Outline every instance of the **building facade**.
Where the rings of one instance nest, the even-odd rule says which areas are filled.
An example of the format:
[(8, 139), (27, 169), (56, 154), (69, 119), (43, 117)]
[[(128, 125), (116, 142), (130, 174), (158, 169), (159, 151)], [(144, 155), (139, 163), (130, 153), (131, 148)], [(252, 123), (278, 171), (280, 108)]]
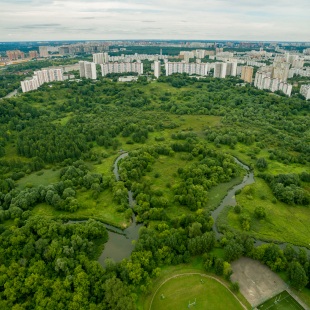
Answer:
[(159, 61), (154, 61), (154, 75), (157, 79), (161, 74), (161, 62)]
[(206, 63), (195, 63), (175, 62), (166, 62), (165, 64), (166, 76), (168, 76), (175, 73), (186, 73), (190, 75), (197, 75), (204, 76), (208, 75), (208, 64)]
[(139, 76), (140, 75), (143, 74), (143, 63), (139, 62), (127, 63), (123, 62), (119, 63), (118, 62), (110, 63), (111, 62), (102, 64), (101, 65), (102, 76), (105, 76), (110, 73), (118, 73), (137, 72)]
[(300, 89), (300, 94), (304, 96), (306, 100), (310, 99), (310, 84), (306, 84), (308, 85), (302, 85)]
[(94, 62), (80, 61), (79, 62), (80, 70), (80, 75), (81, 79), (83, 77), (91, 79), (97, 79), (96, 65)]
[(241, 79), (248, 83), (252, 83), (253, 73), (254, 68), (250, 66), (243, 66), (242, 68), (241, 75)]

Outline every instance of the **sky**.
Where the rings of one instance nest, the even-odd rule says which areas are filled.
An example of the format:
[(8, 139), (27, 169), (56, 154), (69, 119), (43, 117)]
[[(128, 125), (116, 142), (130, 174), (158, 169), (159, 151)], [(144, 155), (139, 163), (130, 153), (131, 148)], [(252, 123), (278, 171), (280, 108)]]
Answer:
[(305, 41), (310, 42), (310, 0), (114, 0), (0, 0), (0, 41), (38, 41), (61, 40), (122, 40), (128, 39), (199, 40), (294, 41)]

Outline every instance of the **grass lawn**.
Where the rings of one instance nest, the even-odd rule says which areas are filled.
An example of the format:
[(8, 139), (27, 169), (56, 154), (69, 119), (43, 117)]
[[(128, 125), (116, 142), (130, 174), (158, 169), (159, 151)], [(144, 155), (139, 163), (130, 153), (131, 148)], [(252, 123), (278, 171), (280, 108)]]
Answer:
[(304, 309), (287, 291), (283, 291), (283, 292), (268, 300), (262, 304), (257, 307), (257, 309), (262, 310), (304, 310)]
[(243, 308), (234, 296), (222, 284), (211, 278), (203, 277), (198, 274), (194, 275), (184, 274), (183, 275), (170, 279), (159, 288), (155, 295), (150, 309), (154, 310), (167, 309), (186, 309), (189, 303), (196, 302), (194, 309), (208, 309), (221, 310), (232, 309), (243, 309)]
[[(256, 182), (253, 184), (245, 187), (240, 194), (236, 196), (237, 201), (243, 208), (242, 212), (247, 213), (252, 217), (251, 228), (249, 232), (252, 236), (258, 239), (283, 242), (287, 242), (298, 245), (309, 247), (310, 240), (306, 237), (310, 235), (310, 209), (303, 206), (289, 206), (281, 202), (277, 201), (273, 203), (274, 197), (269, 187), (264, 180), (256, 177)], [(237, 230), (241, 230), (240, 221), (240, 215), (235, 214), (233, 210), (229, 210), (227, 219), (228, 225)], [(266, 219), (260, 220), (254, 219), (254, 211), (256, 206), (261, 206), (265, 208), (266, 214)]]

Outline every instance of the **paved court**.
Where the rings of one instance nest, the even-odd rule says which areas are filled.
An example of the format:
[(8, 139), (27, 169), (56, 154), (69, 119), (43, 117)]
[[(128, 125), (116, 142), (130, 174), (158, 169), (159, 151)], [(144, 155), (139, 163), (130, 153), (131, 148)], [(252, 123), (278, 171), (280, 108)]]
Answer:
[(252, 306), (256, 306), (268, 299), (281, 292), (287, 288), (287, 284), (275, 273), (269, 268), (258, 261), (248, 258), (243, 257), (239, 259), (231, 264), (233, 271), (231, 278), (232, 282), (238, 282), (240, 286), (240, 291)]

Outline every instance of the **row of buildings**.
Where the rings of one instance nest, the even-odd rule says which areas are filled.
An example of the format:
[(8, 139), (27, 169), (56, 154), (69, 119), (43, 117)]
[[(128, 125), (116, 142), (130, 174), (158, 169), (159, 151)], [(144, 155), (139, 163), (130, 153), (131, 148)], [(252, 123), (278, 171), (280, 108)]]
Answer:
[(29, 91), (38, 89), (42, 84), (55, 81), (63, 81), (63, 73), (62, 69), (57, 69), (59, 68), (53, 69), (44, 69), (37, 71), (35, 71), (33, 76), (23, 81), (21, 81), (21, 86), (22, 90), (24, 93)]
[(99, 65), (101, 66), (101, 70), (102, 76), (106, 76), (107, 74), (114, 73), (122, 73), (133, 72), (138, 73), (138, 75), (144, 74), (143, 73), (143, 63), (138, 61), (139, 62), (131, 62), (127, 63), (123, 62), (119, 63), (118, 62), (112, 63), (106, 63)]
[(292, 95), (291, 94), (292, 89), (292, 85), (287, 83), (284, 81), (278, 78), (273, 78), (270, 73), (271, 72), (262, 72), (258, 71), (255, 76), (254, 84), (254, 88), (255, 87), (262, 90), (269, 90), (272, 91), (270, 92), (281, 91), (288, 96)]
[(5, 52), (9, 61), (22, 60), (27, 58), (27, 57), (31, 59), (38, 58), (39, 56), (38, 52), (34, 50), (28, 52), (27, 55), (23, 52), (19, 50), (9, 50)]
[[(139, 75), (143, 74), (143, 63), (139, 62), (114, 62), (100, 63), (102, 76), (106, 76), (107, 74), (114, 73), (128, 73), (135, 72)], [(97, 79), (97, 72), (96, 63), (94, 62), (80, 61), (79, 63), (80, 77), (83, 77), (91, 79)]]
[(194, 74), (204, 76), (208, 75), (208, 72), (209, 68), (207, 63), (196, 63), (176, 62), (166, 62), (165, 65), (166, 76), (173, 75), (171, 74), (178, 73), (186, 73), (190, 75)]
[[(207, 76), (212, 68), (214, 71), (213, 76), (216, 78), (224, 78), (228, 76), (237, 76), (237, 62), (233, 61), (229, 61), (227, 62), (205, 63), (201, 63), (171, 62), (166, 62), (165, 65), (166, 76), (176, 73), (186, 73), (190, 75), (194, 75)], [(245, 82), (252, 83), (253, 72), (254, 68), (249, 66), (243, 66), (241, 70), (241, 77)], [(155, 73), (155, 68), (154, 71), (154, 76), (158, 77)]]

